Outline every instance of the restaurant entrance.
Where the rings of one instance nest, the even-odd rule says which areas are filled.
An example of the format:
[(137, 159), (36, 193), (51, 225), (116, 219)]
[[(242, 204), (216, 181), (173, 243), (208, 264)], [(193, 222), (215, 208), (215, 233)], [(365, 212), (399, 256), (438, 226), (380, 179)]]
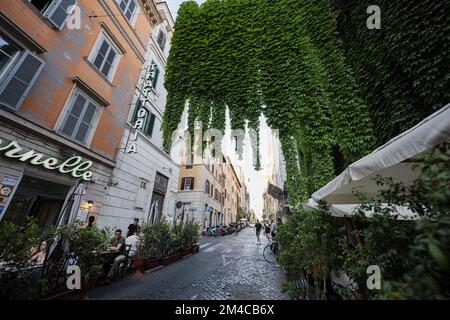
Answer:
[(27, 217), (34, 217), (41, 228), (56, 224), (67, 194), (69, 190), (69, 186), (41, 179), (26, 175), (24, 175), (15, 194), (14, 195), (2, 220), (13, 222), (18, 225), (25, 225)]

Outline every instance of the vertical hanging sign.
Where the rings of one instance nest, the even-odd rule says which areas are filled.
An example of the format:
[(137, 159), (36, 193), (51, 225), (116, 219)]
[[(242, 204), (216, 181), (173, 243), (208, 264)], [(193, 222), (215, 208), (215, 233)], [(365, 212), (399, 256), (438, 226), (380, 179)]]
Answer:
[(143, 129), (145, 124), (146, 117), (148, 112), (144, 105), (149, 101), (149, 93), (152, 91), (157, 65), (153, 63), (147, 66), (142, 90), (139, 98), (140, 106), (139, 110), (137, 111), (137, 115), (136, 120), (133, 126), (134, 131), (130, 139), (130, 142), (126, 148), (126, 153), (130, 154), (133, 153), (137, 153), (137, 143), (138, 131)]

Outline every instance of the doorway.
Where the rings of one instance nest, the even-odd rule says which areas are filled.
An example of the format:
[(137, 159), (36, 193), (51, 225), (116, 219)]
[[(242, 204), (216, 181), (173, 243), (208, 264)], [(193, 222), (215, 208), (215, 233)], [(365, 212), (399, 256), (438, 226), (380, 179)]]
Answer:
[(38, 225), (43, 228), (56, 224), (67, 194), (69, 190), (68, 186), (61, 184), (37, 178), (24, 175), (15, 194), (12, 199), (3, 219), (22, 226), (26, 223), (28, 217), (34, 217), (37, 221)]

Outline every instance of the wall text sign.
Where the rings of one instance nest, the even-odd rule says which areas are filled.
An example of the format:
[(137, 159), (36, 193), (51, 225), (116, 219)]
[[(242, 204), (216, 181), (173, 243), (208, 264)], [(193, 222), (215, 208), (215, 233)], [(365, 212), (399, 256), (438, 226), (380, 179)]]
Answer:
[(79, 156), (74, 156), (63, 161), (53, 157), (50, 157), (31, 149), (25, 150), (15, 141), (7, 141), (3, 146), (3, 140), (0, 138), (0, 154), (2, 154), (6, 157), (30, 164), (36, 166), (41, 166), (48, 170), (55, 170), (63, 174), (68, 174), (75, 178), (80, 178), (85, 181), (90, 181), (93, 175), (93, 173), (89, 170), (94, 162), (86, 160)]

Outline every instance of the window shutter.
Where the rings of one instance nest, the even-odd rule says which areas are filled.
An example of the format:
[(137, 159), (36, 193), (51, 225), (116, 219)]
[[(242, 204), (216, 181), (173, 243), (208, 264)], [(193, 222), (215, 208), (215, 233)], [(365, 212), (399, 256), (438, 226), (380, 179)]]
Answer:
[(154, 75), (153, 81), (152, 84), (154, 89), (156, 89), (156, 87), (160, 71), (158, 66), (155, 66)]
[(165, 33), (161, 30), (160, 30), (157, 41), (159, 46), (160, 47), (162, 51), (164, 51), (166, 42), (166, 37)]
[(26, 51), (7, 77), (0, 89), (0, 102), (10, 108), (16, 110), (19, 108), (37, 78), (45, 64), (44, 62), (30, 52)]
[(115, 51), (111, 48), (108, 54), (104, 63), (104, 65), (101, 71), (106, 77), (108, 77), (111, 69), (115, 60), (117, 55)]
[(86, 141), (87, 136), (90, 130), (89, 130), (92, 124), (95, 115), (97, 111), (97, 106), (89, 102), (86, 107), (81, 123), (80, 123), (76, 134), (75, 139), (81, 142), (81, 143), (85, 143)]
[(153, 136), (152, 135), (155, 120), (155, 116), (154, 114), (149, 112), (145, 126), (144, 130), (144, 134), (149, 137)]
[(140, 109), (142, 104), (140, 99), (137, 99), (137, 101), (135, 105), (135, 110), (134, 108), (133, 114), (131, 119), (131, 123), (134, 124), (136, 122), (139, 109)]
[(102, 42), (96, 55), (95, 59), (93, 63), (99, 70), (102, 66), (104, 60), (110, 47), (108, 43), (105, 39), (102, 39)]
[(192, 176), (190, 186), (190, 190), (194, 190), (194, 179)]
[(181, 186), (181, 190), (185, 190), (185, 184), (186, 178), (182, 178)]
[(68, 113), (64, 126), (61, 131), (66, 135), (70, 137), (72, 137), (75, 131), (80, 118), (83, 111), (86, 100), (82, 95), (78, 94), (77, 94), (72, 106)]
[(53, 8), (48, 12), (47, 17), (57, 28), (61, 30), (64, 26), (67, 19), (67, 18), (71, 12), (68, 10), (77, 3), (77, 0), (54, 0)]

